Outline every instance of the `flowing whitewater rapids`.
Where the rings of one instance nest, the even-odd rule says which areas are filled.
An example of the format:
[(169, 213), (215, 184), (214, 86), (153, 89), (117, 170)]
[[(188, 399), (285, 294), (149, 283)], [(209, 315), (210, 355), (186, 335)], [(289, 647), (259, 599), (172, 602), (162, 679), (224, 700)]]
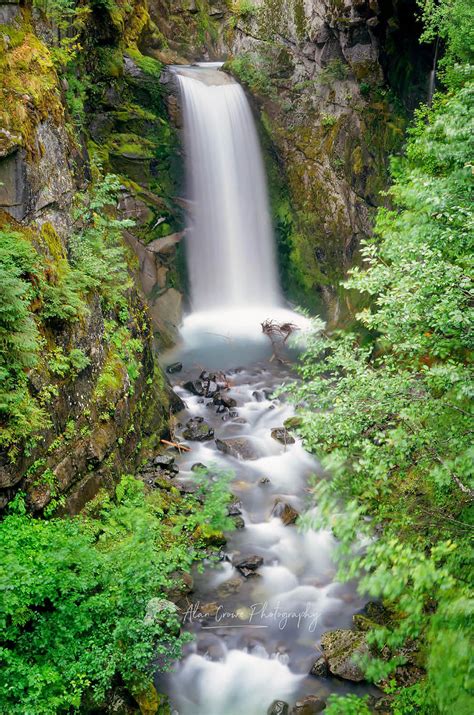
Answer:
[[(271, 515), (276, 498), (302, 512), (307, 506), (307, 479), (320, 471), (318, 464), (304, 449), (299, 439), (285, 446), (270, 435), (295, 413), (291, 405), (271, 396), (276, 386), (295, 377), (290, 365), (273, 360), (270, 342), (262, 333), (260, 323), (264, 319), (287, 320), (307, 328), (307, 321), (284, 307), (279, 289), (267, 200), (266, 184), (257, 136), (247, 101), (241, 87), (214, 68), (179, 68), (192, 204), (187, 250), (193, 312), (184, 320), (181, 345), (163, 357), (165, 366), (179, 359), (184, 367), (171, 377), (175, 389), (187, 406), (178, 416), (177, 437), (192, 449), (176, 459), (180, 472), (175, 481), (184, 489), (192, 489), (194, 464), (201, 463), (213, 470), (232, 470), (234, 477), (231, 486), (241, 527), (229, 533), (218, 564), (206, 564), (203, 572), (194, 573), (194, 588), (183, 604), (183, 627), (196, 636), (170, 675), (158, 677), (158, 687), (170, 695), (173, 711), (182, 715), (265, 715), (273, 701), (280, 699), (292, 705), (309, 693), (324, 698), (331, 692), (368, 692), (363, 686), (307, 675), (318, 656), (317, 642), (323, 630), (351, 626), (352, 614), (363, 606), (353, 584), (341, 585), (334, 581), (333, 538), (327, 531), (301, 531), (293, 524), (285, 526), (281, 519)], [(225, 372), (230, 386), (224, 394), (236, 402), (228, 409), (208, 398), (194, 394), (183, 385), (198, 378), (202, 370)], [(204, 442), (184, 440), (183, 431), (190, 418), (202, 418), (214, 431), (214, 438)], [(242, 556), (260, 556), (263, 561), (256, 574), (246, 577), (232, 565)], [(246, 449), (242, 456), (220, 452), (215, 440), (241, 439)], [(286, 353), (295, 359), (295, 351)]]

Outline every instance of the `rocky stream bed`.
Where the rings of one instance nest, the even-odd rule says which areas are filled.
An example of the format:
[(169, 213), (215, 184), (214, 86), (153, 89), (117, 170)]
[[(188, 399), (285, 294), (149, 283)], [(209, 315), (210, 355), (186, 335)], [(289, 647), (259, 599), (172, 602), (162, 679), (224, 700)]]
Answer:
[[(367, 602), (357, 594), (355, 584), (338, 584), (332, 559), (334, 540), (328, 531), (301, 530), (295, 523), (301, 513), (310, 507), (307, 479), (314, 474), (324, 478), (316, 460), (304, 450), (300, 439), (290, 430), (294, 406), (272, 395), (277, 384), (297, 378), (292, 365), (271, 359), (272, 350), (264, 337), (252, 343), (241, 339), (228, 339), (203, 332), (199, 338), (164, 357), (167, 372), (185, 408), (176, 415), (175, 438), (190, 450), (179, 453), (172, 449), (148, 464), (143, 477), (151, 482), (157, 477), (171, 479), (183, 494), (196, 489), (195, 474), (205, 467), (211, 480), (218, 472), (233, 470), (231, 489), (233, 497), (227, 509), (237, 528), (227, 534), (225, 542), (216, 534), (216, 544), (220, 549), (218, 563), (205, 563), (203, 570), (197, 569), (184, 599), (179, 604), (184, 628), (196, 636), (171, 675), (157, 680), (158, 689), (167, 691), (178, 715), (308, 715), (324, 710), (329, 693), (377, 694), (364, 680), (364, 675), (351, 656), (368, 651), (363, 630), (368, 616), (354, 615), (363, 613)], [(377, 618), (374, 605), (369, 617)]]

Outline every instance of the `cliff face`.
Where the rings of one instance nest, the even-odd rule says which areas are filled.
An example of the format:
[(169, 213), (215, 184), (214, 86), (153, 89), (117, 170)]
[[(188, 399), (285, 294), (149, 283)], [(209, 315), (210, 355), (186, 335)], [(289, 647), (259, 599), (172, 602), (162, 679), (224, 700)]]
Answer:
[(426, 96), (432, 48), (419, 49), (415, 2), (400, 3), (395, 0), (266, 0), (226, 2), (201, 0), (176, 2), (150, 2), (150, 12), (160, 32), (144, 38), (147, 52), (167, 61), (179, 62), (200, 59), (228, 59), (226, 66), (248, 89), (259, 112), (270, 177), (275, 226), (278, 234), (283, 277), (292, 298), (321, 311), (335, 324), (354, 311), (350, 295), (342, 305), (340, 282), (357, 259), (360, 243), (371, 231), (374, 210), (384, 199), (380, 193), (387, 185), (387, 157), (401, 146), (407, 112)]
[[(82, 16), (47, 15), (28, 4), (0, 3), (0, 260), (9, 283), (2, 286), (3, 311), (0, 317), (1, 369), (0, 507), (4, 507), (19, 488), (25, 491), (34, 512), (53, 507), (76, 511), (103, 486), (112, 485), (117, 475), (134, 468), (167, 432), (168, 415), (173, 408), (171, 393), (154, 357), (153, 344), (170, 344), (179, 321), (181, 296), (175, 257), (181, 226), (180, 209), (173, 201), (177, 177), (175, 133), (168, 121), (166, 98), (158, 83), (162, 65), (141, 55), (136, 43), (150, 19), (145, 3), (137, 2), (100, 11), (89, 5)], [(22, 321), (15, 333), (8, 314), (8, 303), (17, 308)], [(15, 362), (15, 341), (22, 344), (24, 357)], [(110, 171), (119, 176), (118, 181), (107, 178)]]

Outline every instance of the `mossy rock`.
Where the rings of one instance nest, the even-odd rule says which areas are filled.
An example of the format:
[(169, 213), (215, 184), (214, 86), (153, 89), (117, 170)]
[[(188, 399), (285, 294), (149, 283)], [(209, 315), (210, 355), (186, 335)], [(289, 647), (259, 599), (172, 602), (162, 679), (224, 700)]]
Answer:
[(355, 682), (359, 682), (365, 679), (365, 675), (361, 666), (357, 663), (356, 659), (369, 654), (369, 647), (367, 643), (365, 633), (358, 631), (338, 629), (333, 631), (329, 631), (323, 634), (321, 638), (321, 647), (329, 669), (332, 674), (347, 680)]

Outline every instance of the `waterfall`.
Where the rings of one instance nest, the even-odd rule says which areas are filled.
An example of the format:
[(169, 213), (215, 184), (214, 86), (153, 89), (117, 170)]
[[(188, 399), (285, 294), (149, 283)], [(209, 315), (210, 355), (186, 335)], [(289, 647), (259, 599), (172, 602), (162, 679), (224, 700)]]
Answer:
[(191, 202), (186, 251), (190, 281), (192, 307), (194, 311), (206, 311), (214, 309), (247, 309), (259, 306), (277, 306), (281, 304), (273, 235), (269, 211), (266, 178), (257, 134), (250, 108), (244, 92), (240, 85), (222, 72), (202, 66), (176, 69), (181, 91), (187, 165), (188, 196)]

